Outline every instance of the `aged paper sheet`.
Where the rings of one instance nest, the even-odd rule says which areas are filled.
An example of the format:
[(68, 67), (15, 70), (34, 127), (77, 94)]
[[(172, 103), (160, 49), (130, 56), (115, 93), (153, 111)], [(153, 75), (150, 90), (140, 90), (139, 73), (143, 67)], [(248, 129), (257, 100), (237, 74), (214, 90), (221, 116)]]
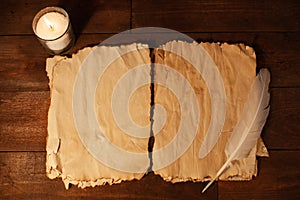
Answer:
[[(113, 118), (110, 104), (112, 96), (112, 92), (118, 80), (131, 69), (137, 66), (150, 63), (149, 50), (146, 45), (135, 44), (119, 47), (102, 47), (86, 48), (80, 51), (71, 58), (56, 56), (47, 60), (47, 70), (51, 92), (51, 104), (49, 109), (48, 120), (47, 157), (47, 174), (49, 178), (61, 177), (67, 189), (70, 183), (83, 188), (89, 186), (118, 183), (124, 180), (140, 179), (147, 172), (148, 162), (147, 152), (148, 144), (148, 138), (138, 138), (125, 134), (115, 123)], [(93, 141), (87, 141), (83, 142), (84, 138), (77, 132), (80, 128), (76, 121), (74, 113), (78, 108), (87, 107), (87, 102), (95, 99), (94, 110), (105, 137), (109, 140), (110, 143), (125, 150), (126, 152), (143, 153), (144, 157), (144, 162), (129, 163), (140, 169), (141, 173), (130, 173), (114, 169), (100, 162), (91, 146), (94, 145)], [(149, 117), (150, 103), (150, 83), (139, 88), (132, 95), (129, 104), (131, 116), (139, 126), (144, 126), (150, 123)], [(80, 68), (86, 67), (91, 67), (91, 73), (96, 74), (101, 64), (108, 60), (108, 66), (99, 77), (95, 77), (98, 84), (93, 88), (90, 80), (94, 75), (83, 77), (84, 81), (80, 81), (76, 89), (76, 81)], [(89, 134), (85, 135), (91, 134), (98, 128), (89, 122), (93, 120), (89, 112), (84, 112), (79, 120), (88, 120), (84, 126)], [(96, 150), (105, 152), (106, 157), (102, 158), (109, 163), (110, 159), (116, 162), (122, 162), (121, 158), (114, 158), (111, 152), (106, 152), (104, 146), (98, 146)], [(83, 96), (82, 101), (74, 103), (73, 97), (75, 89), (79, 91)], [(110, 63), (111, 54), (123, 55)], [(88, 66), (84, 64), (88, 56), (93, 51), (93, 57), (87, 61), (91, 62)], [(87, 92), (96, 88), (93, 96), (86, 95)], [(150, 67), (148, 67), (147, 75), (150, 74)], [(151, 132), (149, 128), (147, 132)]]
[[(256, 59), (254, 50), (251, 48), (242, 44), (236, 45), (213, 43), (192, 44), (178, 41), (180, 42), (170, 42), (155, 50), (155, 63), (161, 64), (170, 67), (178, 72), (188, 79), (197, 97), (201, 117), (195, 137), (190, 147), (175, 162), (164, 168), (155, 170), (155, 173), (160, 175), (164, 180), (173, 182), (188, 181), (204, 181), (212, 178), (226, 161), (226, 157), (224, 151), (227, 141), (238, 120), (244, 104), (246, 102), (251, 85), (256, 76)], [(216, 90), (209, 91), (207, 83), (201, 75), (190, 62), (196, 58), (199, 65), (205, 64), (206, 55), (199, 56), (199, 48), (201, 53), (203, 49), (208, 53), (215, 63), (223, 82), (226, 95), (226, 111), (224, 123), (219, 140), (206, 157), (199, 159), (199, 150), (208, 131), (209, 127), (213, 120), (220, 116), (223, 108), (218, 103), (212, 106), (212, 95), (219, 95)], [(187, 134), (191, 131), (192, 124), (185, 127), (180, 127), (180, 123), (183, 117), (182, 112), (190, 112), (186, 115), (191, 116), (195, 122), (195, 109), (188, 111), (188, 108), (182, 106), (178, 100), (178, 96), (171, 90), (160, 84), (155, 84), (155, 103), (161, 104), (164, 107), (167, 114), (166, 124), (162, 130), (156, 135), (154, 147), (154, 152), (164, 147), (173, 142), (175, 135), (178, 134), (180, 128)], [(260, 138), (258, 147), (254, 147), (247, 158), (236, 162), (220, 176), (220, 180), (249, 180), (257, 174), (257, 167), (256, 154), (267, 156), (267, 152)], [(170, 72), (160, 79), (170, 80), (168, 85), (178, 85), (181, 80), (174, 78), (173, 80), (167, 76)], [(163, 162), (163, 156), (158, 156), (153, 158), (153, 162), (157, 163)], [(161, 120), (161, 115), (154, 114), (154, 129), (156, 125), (155, 122)], [(206, 79), (212, 79), (216, 82), (216, 76), (212, 76), (214, 72), (206, 75)], [(212, 116), (212, 109), (217, 107), (216, 116)], [(156, 74), (162, 74), (163, 70), (157, 67)], [(177, 149), (182, 148), (182, 144), (177, 142)], [(180, 101), (189, 101), (183, 97)], [(203, 75), (207, 71), (202, 71)]]
[[(187, 181), (202, 181), (212, 178), (226, 159), (224, 151), (227, 140), (236, 124), (247, 97), (250, 86), (256, 75), (256, 61), (253, 49), (242, 44), (236, 45), (213, 43), (204, 43), (198, 44), (173, 41), (153, 50), (155, 65), (151, 64), (151, 52), (147, 45), (137, 44), (110, 47), (104, 46), (83, 49), (70, 58), (58, 56), (47, 59), (46, 71), (48, 75), (51, 94), (51, 103), (48, 116), (47, 161), (47, 177), (52, 178), (61, 177), (67, 189), (70, 183), (82, 188), (90, 186), (119, 183), (126, 180), (141, 179), (148, 171), (153, 170), (165, 180), (174, 182)], [(218, 110), (224, 114), (224, 125), (219, 139), (208, 155), (201, 159), (199, 157), (199, 150), (212, 121), (218, 121), (220, 117), (212, 109), (218, 97), (211, 97), (212, 92), (208, 88), (208, 78), (212, 84), (215, 77), (210, 78), (205, 71), (199, 72), (194, 68), (192, 63), (183, 56), (188, 53), (192, 58), (197, 58), (197, 48), (206, 53), (203, 58), (209, 56), (215, 64), (224, 85), (224, 90), (226, 110)], [(257, 174), (256, 155), (266, 156), (267, 152), (261, 138), (246, 159), (234, 163), (219, 179), (226, 180), (234, 179), (241, 180), (248, 180)], [(157, 81), (154, 88), (154, 101), (156, 105), (151, 112), (150, 106), (151, 102), (151, 80)], [(148, 151), (148, 140), (152, 133), (153, 129), (155, 140), (152, 155)], [(182, 133), (186, 133), (187, 137), (183, 134), (175, 140), (180, 128)], [(182, 116), (188, 116), (185, 123), (181, 124)], [(197, 130), (194, 134), (189, 134), (193, 128)], [(178, 153), (171, 153), (178, 146)], [(190, 97), (195, 97), (197, 101), (191, 101)], [(180, 152), (182, 145), (187, 147)], [(199, 118), (195, 111), (199, 109)], [(167, 76), (174, 72), (175, 76)], [(168, 66), (167, 70), (161, 66)], [(192, 109), (189, 105), (196, 105)], [(153, 117), (152, 124), (149, 120)]]

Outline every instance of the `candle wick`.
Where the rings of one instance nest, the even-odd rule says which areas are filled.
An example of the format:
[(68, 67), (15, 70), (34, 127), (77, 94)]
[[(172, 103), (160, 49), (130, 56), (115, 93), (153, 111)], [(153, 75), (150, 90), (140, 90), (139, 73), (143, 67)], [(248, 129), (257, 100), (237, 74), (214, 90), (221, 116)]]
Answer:
[(45, 22), (51, 30), (52, 31), (54, 31), (54, 27), (53, 26), (45, 16), (44, 18)]

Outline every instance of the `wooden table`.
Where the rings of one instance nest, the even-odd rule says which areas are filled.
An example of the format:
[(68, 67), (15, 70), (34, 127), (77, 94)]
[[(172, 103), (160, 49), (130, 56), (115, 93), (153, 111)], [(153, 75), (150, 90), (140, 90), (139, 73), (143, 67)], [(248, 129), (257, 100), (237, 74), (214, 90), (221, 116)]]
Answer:
[[(84, 1), (76, 0), (70, 1), (48, 0), (44, 1), (30, 0), (2, 0), (0, 4), (0, 145), (0, 199), (64, 199), (69, 197), (73, 199), (232, 199), (300, 199), (300, 55), (299, 29), (300, 19), (300, 4), (298, 0), (252, 1), (243, 0), (237, 1), (233, 0), (203, 1), (193, 0), (181, 1), (167, 0), (159, 2), (152, 0), (98, 0)], [(45, 174), (45, 150), (47, 131), (47, 113), (50, 101), (49, 94), (48, 81), (45, 70), (45, 59), (49, 56), (38, 42), (31, 29), (31, 23), (35, 14), (42, 8), (51, 5), (61, 6), (69, 12), (77, 38), (76, 44), (69, 53), (73, 53), (86, 46), (96, 44), (117, 33), (132, 28), (151, 26), (170, 28), (185, 33), (198, 41), (215, 41), (235, 43), (241, 42), (251, 46), (256, 50), (258, 67), (266, 67), (270, 69), (272, 77), (271, 88), (271, 112), (262, 135), (270, 152), (270, 158), (259, 158), (259, 175), (251, 182), (217, 182), (204, 194), (200, 194), (205, 183), (194, 183), (190, 182), (174, 184), (164, 182), (161, 178), (150, 173), (140, 181), (125, 182), (117, 185), (83, 189), (73, 187), (66, 191), (61, 180), (49, 180)]]

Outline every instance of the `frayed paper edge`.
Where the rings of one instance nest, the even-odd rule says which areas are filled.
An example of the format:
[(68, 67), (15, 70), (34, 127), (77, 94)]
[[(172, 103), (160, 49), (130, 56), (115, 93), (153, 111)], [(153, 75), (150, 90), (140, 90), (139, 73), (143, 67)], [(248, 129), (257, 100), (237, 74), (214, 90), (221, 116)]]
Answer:
[[(57, 141), (51, 141), (57, 144), (53, 145), (49, 145), (55, 148), (51, 149), (47, 149), (47, 156), (46, 169), (47, 177), (51, 179), (61, 178), (64, 184), (66, 189), (70, 189), (70, 184), (75, 185), (83, 189), (87, 187), (93, 187), (98, 186), (118, 184), (123, 181), (127, 181), (138, 180), (142, 179), (143, 175), (139, 178), (125, 179), (99, 178), (95, 180), (77, 180), (73, 178), (62, 173), (62, 171), (59, 167), (59, 157), (57, 154), (59, 150), (60, 141), (57, 137)], [(73, 53), (71, 57), (63, 56), (55, 56), (51, 58), (47, 58), (46, 70), (49, 80), (50, 96), (53, 82), (53, 76), (56, 65), (65, 60), (69, 60), (73, 59), (82, 53), (87, 55), (94, 49), (99, 46), (95, 46), (93, 47), (88, 47), (81, 49), (74, 53)], [(232, 181), (249, 181), (257, 176), (257, 159), (255, 162), (252, 174), (248, 173), (240, 173), (236, 175), (230, 175), (226, 177), (222, 176), (217, 180)], [(164, 181), (174, 183), (191, 181), (194, 182), (201, 182), (210, 181), (212, 177), (208, 176), (199, 178), (186, 177), (188, 178), (174, 177), (169, 176), (164, 178), (159, 172), (154, 172), (154, 174), (159, 175)], [(265, 145), (261, 137), (257, 141), (257, 150), (256, 155), (262, 157), (269, 157), (269, 154)], [(241, 51), (247, 54), (254, 59), (256, 58), (255, 52), (253, 48), (240, 43), (238, 44)], [(216, 42), (211, 43), (209, 42), (194, 42), (191, 44), (196, 45), (215, 44), (220, 46), (222, 48), (223, 45), (227, 45), (231, 46), (236, 44), (229, 44), (225, 42), (224, 43)], [(55, 64), (53, 65), (47, 64), (50, 62)], [(125, 47), (127, 45), (121, 45), (121, 47)], [(165, 44), (170, 43), (174, 41), (170, 41)], [(51, 140), (48, 138), (47, 143)], [(184, 41), (180, 41), (180, 42), (188, 43)], [(104, 47), (110, 47), (109, 45)], [(141, 43), (135, 43), (138, 44), (143, 44)]]
[[(253, 180), (253, 178), (257, 176), (258, 170), (258, 162), (256, 158), (251, 168), (250, 171), (246, 172), (242, 170), (239, 170), (238, 174), (232, 175), (226, 175), (224, 174), (220, 176), (217, 180), (226, 181), (249, 181)], [(213, 178), (209, 176), (199, 178), (195, 178), (189, 177), (185, 178), (177, 176), (164, 176), (158, 172), (154, 172), (155, 175), (159, 175), (164, 181), (173, 183), (186, 182), (190, 181), (193, 182), (204, 182), (209, 181)], [(269, 157), (269, 154), (265, 145), (261, 137), (258, 138), (257, 145), (252, 149), (254, 150), (251, 151), (256, 150), (256, 156), (263, 157)], [(233, 165), (237, 164), (243, 161), (243, 160), (239, 161), (235, 161)]]

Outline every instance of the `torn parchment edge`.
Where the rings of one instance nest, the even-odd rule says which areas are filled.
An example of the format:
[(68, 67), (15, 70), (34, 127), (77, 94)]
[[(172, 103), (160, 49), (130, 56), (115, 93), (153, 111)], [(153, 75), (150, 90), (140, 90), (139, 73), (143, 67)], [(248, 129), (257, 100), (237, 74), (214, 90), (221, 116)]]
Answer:
[[(93, 180), (77, 180), (69, 176), (63, 175), (63, 170), (58, 167), (60, 163), (58, 153), (59, 155), (60, 140), (58, 136), (53, 134), (50, 138), (48, 133), (47, 142), (46, 172), (46, 174), (50, 179), (61, 178), (64, 183), (66, 189), (68, 189), (70, 184), (76, 185), (80, 188), (99, 186), (109, 184), (109, 185), (116, 184), (120, 183), (126, 180), (120, 179), (104, 178), (100, 178)], [(55, 67), (57, 65), (61, 62), (65, 60), (70, 60), (74, 58), (84, 56), (85, 59), (89, 53), (98, 46), (88, 47), (84, 48), (73, 54), (71, 58), (60, 56), (55, 56), (52, 58), (47, 58), (46, 72), (49, 79), (50, 95), (51, 98), (51, 91), (53, 87), (53, 82)], [(220, 176), (219, 180), (252, 180), (253, 177), (257, 175), (257, 161), (255, 158), (255, 162), (253, 166), (253, 175), (247, 175), (244, 173), (240, 172), (237, 175), (224, 177), (225, 176)], [(195, 182), (202, 182), (207, 181), (211, 179), (211, 177), (205, 177), (196, 179), (189, 177), (185, 178), (179, 177), (164, 177), (160, 174), (156, 172), (153, 173), (159, 175), (167, 182), (171, 182), (173, 183), (190, 181)], [(256, 155), (262, 157), (268, 157), (269, 155), (267, 149), (265, 145), (260, 137), (255, 147), (256, 151)], [(252, 51), (255, 57), (254, 49), (241, 43), (237, 44), (232, 44), (216, 42), (212, 43), (206, 42), (202, 42), (198, 45), (209, 44), (218, 44), (221, 48), (223, 44), (234, 45), (238, 45), (241, 49), (241, 51), (246, 51), (251, 54)], [(126, 181), (130, 181), (135, 179), (139, 180), (145, 175), (142, 175), (138, 178), (133, 178), (129, 180), (127, 178)], [(56, 64), (53, 65), (48, 64), (50, 61)], [(235, 165), (243, 161), (241, 160), (234, 164)], [(51, 109), (51, 103), (49, 109)], [(83, 55), (86, 54), (86, 56)]]
[[(238, 161), (234, 161), (226, 171), (231, 167), (235, 167), (238, 171), (239, 172), (235, 175), (227, 175), (224, 173), (216, 180), (233, 181), (249, 181), (253, 179), (252, 178), (257, 176), (258, 170), (257, 165), (258, 161), (256, 158), (256, 156), (261, 157), (269, 157), (269, 153), (260, 135), (257, 141), (256, 145), (252, 148), (251, 152), (255, 151), (256, 153), (255, 152), (255, 157), (251, 163), (250, 169), (249, 172), (246, 172), (239, 167), (240, 164), (246, 161), (250, 156)], [(238, 46), (241, 52), (242, 52), (247, 55), (252, 59), (256, 61), (256, 57), (255, 50), (251, 47), (242, 43), (238, 43), (232, 44), (225, 42), (204, 42), (196, 43), (198, 42), (189, 43), (189, 44), (198, 45), (200, 45), (205, 49), (205, 45), (209, 44), (210, 45), (214, 45), (214, 44), (218, 45), (221, 49), (225, 46)], [(162, 179), (163, 177), (164, 181), (173, 183), (182, 182), (192, 181), (193, 182), (201, 182), (210, 181), (213, 177), (208, 176), (200, 178), (187, 177), (171, 176), (165, 176), (158, 172), (154, 172), (154, 174), (159, 175)], [(171, 41), (164, 44), (163, 45), (174, 42), (175, 41)], [(188, 43), (184, 41), (180, 41), (178, 42), (186, 43)], [(206, 53), (210, 56), (211, 56), (208, 52)], [(250, 152), (249, 155), (251, 154)]]
[[(121, 183), (123, 181), (128, 181), (136, 179), (140, 179), (145, 175), (143, 174), (139, 177), (134, 177), (131, 179), (120, 179), (106, 178), (102, 177), (94, 180), (77, 180), (70, 176), (65, 175), (63, 172), (63, 166), (61, 166), (59, 156), (59, 150), (61, 141), (57, 133), (52, 132), (50, 136), (48, 133), (47, 139), (46, 152), (47, 150), (46, 161), (46, 174), (48, 178), (53, 179), (57, 178), (61, 178), (67, 190), (71, 184), (76, 185), (80, 188), (83, 188), (92, 186), (92, 187), (109, 184), (109, 185)], [(49, 79), (50, 95), (52, 97), (53, 83), (54, 79), (55, 68), (60, 62), (72, 60), (76, 62), (78, 60), (82, 63), (88, 55), (92, 50), (99, 46), (93, 47), (88, 47), (78, 51), (77, 53), (73, 54), (71, 58), (64, 56), (55, 56), (46, 60), (46, 69), (47, 75)], [(48, 113), (50, 112), (52, 103), (52, 98), (51, 101), (49, 108)]]
[[(231, 181), (249, 181), (253, 179), (253, 177), (256, 177), (258, 172), (257, 164), (258, 162), (256, 158), (249, 169), (252, 170), (252, 173), (248, 173), (243, 170), (240, 170), (238, 166), (248, 158), (248, 157), (241, 160), (233, 162), (228, 169), (232, 167), (239, 169), (237, 174), (235, 175), (227, 175), (224, 173), (216, 180)], [(164, 181), (174, 183), (191, 181), (194, 182), (204, 182), (209, 181), (214, 177), (206, 176), (208, 177), (199, 178), (185, 177), (187, 178), (176, 176), (164, 176), (158, 172), (154, 172), (154, 174), (159, 175)], [(262, 157), (269, 157), (269, 154), (265, 145), (261, 137), (260, 136), (256, 144), (251, 151), (256, 151), (256, 152), (255, 156)]]

